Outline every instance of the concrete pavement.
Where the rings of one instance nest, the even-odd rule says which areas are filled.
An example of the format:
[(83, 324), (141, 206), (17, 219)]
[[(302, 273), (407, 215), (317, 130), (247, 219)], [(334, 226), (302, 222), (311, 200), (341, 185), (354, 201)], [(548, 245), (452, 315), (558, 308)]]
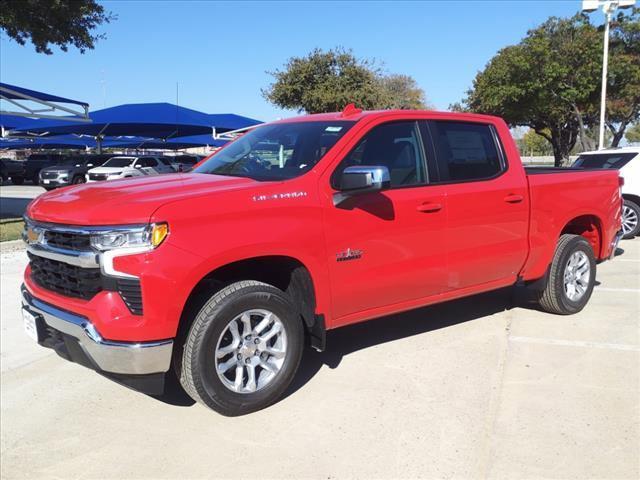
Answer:
[(286, 398), (268, 409), (241, 418), (226, 418), (191, 402), (177, 391), (164, 402), (127, 389), (33, 344), (23, 332), (18, 312), (18, 289), (26, 258), (24, 252), (8, 252), (1, 255), (1, 478), (390, 478), (478, 478), (637, 479), (640, 475), (640, 240), (622, 241), (623, 255), (598, 267), (598, 285), (586, 310), (574, 316), (556, 316), (520, 307), (509, 309), (510, 293), (502, 290), (330, 332), (326, 353), (306, 352), (300, 375)]

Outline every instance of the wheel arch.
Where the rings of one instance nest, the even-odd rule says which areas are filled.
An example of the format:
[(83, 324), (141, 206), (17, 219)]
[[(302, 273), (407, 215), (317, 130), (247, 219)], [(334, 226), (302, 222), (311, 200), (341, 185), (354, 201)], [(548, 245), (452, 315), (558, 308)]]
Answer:
[(558, 239), (565, 234), (573, 234), (583, 236), (590, 244), (597, 259), (601, 259), (604, 254), (603, 250), (605, 246), (603, 242), (602, 220), (595, 214), (586, 214), (575, 217), (567, 222), (558, 234)]
[(623, 192), (622, 197), (624, 200), (628, 200), (634, 203), (640, 207), (640, 196), (634, 194), (624, 193)]
[(263, 282), (275, 286), (291, 297), (295, 305), (299, 307), (298, 314), (303, 322), (311, 346), (319, 350), (323, 350), (325, 345), (325, 326), (324, 315), (316, 314), (318, 294), (311, 270), (301, 261), (297, 258), (285, 255), (262, 255), (237, 260), (218, 266), (201, 277), (190, 291), (181, 314), (177, 334), (177, 338), (185, 338), (188, 332), (194, 317), (203, 305), (213, 293), (236, 281), (247, 280), (253, 280)]

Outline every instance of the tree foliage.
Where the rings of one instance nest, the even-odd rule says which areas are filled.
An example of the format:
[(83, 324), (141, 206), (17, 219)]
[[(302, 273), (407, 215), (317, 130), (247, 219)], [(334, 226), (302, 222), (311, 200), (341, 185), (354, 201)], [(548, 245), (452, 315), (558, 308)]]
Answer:
[[(521, 138), (516, 141), (521, 155), (524, 156), (545, 156), (553, 154), (552, 146), (545, 138), (537, 133), (533, 129), (529, 129)], [(543, 132), (548, 135), (549, 131)]]
[(640, 143), (640, 123), (637, 123), (628, 129), (627, 129), (625, 137), (626, 139), (629, 143)]
[[(591, 24), (586, 14), (578, 14), (570, 18), (551, 18), (538, 27), (529, 31), (521, 43), (501, 49), (477, 76), (462, 105), (455, 108), (503, 116), (511, 126), (527, 126), (550, 142), (557, 166), (567, 159), (577, 142), (581, 151), (595, 148), (595, 140), (590, 133), (598, 121), (603, 39), (602, 31)], [(637, 48), (638, 11), (629, 15), (619, 14), (612, 29), (612, 40), (610, 48), (610, 69), (608, 97), (608, 125), (612, 133), (615, 146), (619, 142), (627, 126), (639, 113), (639, 105), (635, 98), (639, 72), (636, 66), (638, 61)]]
[(25, 45), (28, 39), (34, 45), (36, 52), (51, 55), (52, 51), (50, 45), (58, 46), (62, 51), (67, 51), (71, 45), (77, 48), (82, 54), (88, 49), (93, 49), (96, 41), (105, 38), (104, 34), (91, 34), (100, 25), (116, 18), (94, 0), (3, 0), (0, 9), (0, 28), (12, 39), (21, 45)]
[(351, 51), (338, 48), (325, 51), (317, 48), (304, 57), (293, 57), (288, 60), (283, 69), (270, 72), (275, 81), (267, 88), (262, 90), (262, 94), (267, 100), (281, 108), (292, 109), (308, 113), (340, 111), (349, 103), (355, 103), (358, 107), (367, 109), (404, 108), (425, 108), (425, 93), (418, 87), (414, 79), (406, 75), (384, 75), (382, 71), (373, 61), (356, 58)]

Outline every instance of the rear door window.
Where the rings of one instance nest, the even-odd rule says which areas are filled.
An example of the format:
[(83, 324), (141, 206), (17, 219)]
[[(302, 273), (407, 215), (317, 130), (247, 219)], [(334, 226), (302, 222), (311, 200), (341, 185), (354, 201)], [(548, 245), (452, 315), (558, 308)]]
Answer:
[(456, 182), (488, 179), (499, 175), (504, 169), (503, 157), (491, 125), (466, 122), (446, 121), (430, 121), (429, 125), (436, 153), (440, 182)]

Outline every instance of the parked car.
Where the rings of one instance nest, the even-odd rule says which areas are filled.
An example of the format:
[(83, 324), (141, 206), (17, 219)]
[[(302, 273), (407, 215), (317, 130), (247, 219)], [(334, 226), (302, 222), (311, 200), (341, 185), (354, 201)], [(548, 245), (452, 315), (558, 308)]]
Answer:
[[(35, 199), (27, 209), (25, 237), (30, 260), (22, 289), (25, 329), (40, 345), (55, 349), (64, 357), (148, 392), (161, 393), (166, 372), (174, 368), (184, 388), (195, 400), (225, 415), (242, 415), (274, 403), (289, 386), (297, 370), (306, 341), (319, 351), (325, 348), (327, 330), (431, 304), (519, 284), (530, 289), (545, 312), (570, 315), (584, 309), (594, 288), (597, 262), (613, 258), (621, 233), (622, 200), (617, 170), (524, 169), (507, 124), (497, 117), (470, 114), (405, 111), (362, 112), (350, 106), (341, 113), (312, 115), (260, 125), (214, 155), (189, 174), (168, 175), (51, 191)], [(271, 161), (259, 156), (270, 145), (279, 145)]]
[(99, 154), (95, 155), (87, 155), (68, 157), (55, 166), (44, 168), (40, 171), (39, 178), (39, 184), (47, 190), (51, 190), (57, 188), (74, 184), (84, 183), (86, 180), (86, 175), (89, 169), (100, 166), (106, 161), (114, 155), (107, 154)]
[(39, 153), (35, 154), (31, 154), (27, 159), (25, 163), (25, 178), (29, 180), (37, 186), (39, 183), (39, 174), (42, 169), (62, 163), (68, 157), (62, 154), (50, 153)]
[(25, 169), (24, 162), (20, 161), (13, 160), (5, 158), (1, 158), (0, 161), (0, 184), (5, 184), (10, 178), (12, 183), (16, 185), (20, 185), (23, 183), (25, 175)]
[(187, 154), (183, 155), (178, 155), (170, 157), (165, 157), (170, 159), (176, 167), (178, 172), (188, 172), (192, 170), (194, 166), (202, 160), (205, 156), (195, 155), (190, 155)]
[(169, 162), (159, 157), (147, 156), (113, 156), (101, 166), (88, 170), (86, 178), (87, 182), (101, 181), (160, 174), (165, 173), (172, 173), (176, 171)]
[(624, 200), (622, 219), (623, 230), (625, 239), (635, 238), (640, 232), (640, 147), (625, 147), (614, 149), (607, 149), (582, 153), (574, 162), (573, 167), (582, 168), (597, 168), (618, 170), (620, 175), (624, 180), (622, 188), (622, 196)]

